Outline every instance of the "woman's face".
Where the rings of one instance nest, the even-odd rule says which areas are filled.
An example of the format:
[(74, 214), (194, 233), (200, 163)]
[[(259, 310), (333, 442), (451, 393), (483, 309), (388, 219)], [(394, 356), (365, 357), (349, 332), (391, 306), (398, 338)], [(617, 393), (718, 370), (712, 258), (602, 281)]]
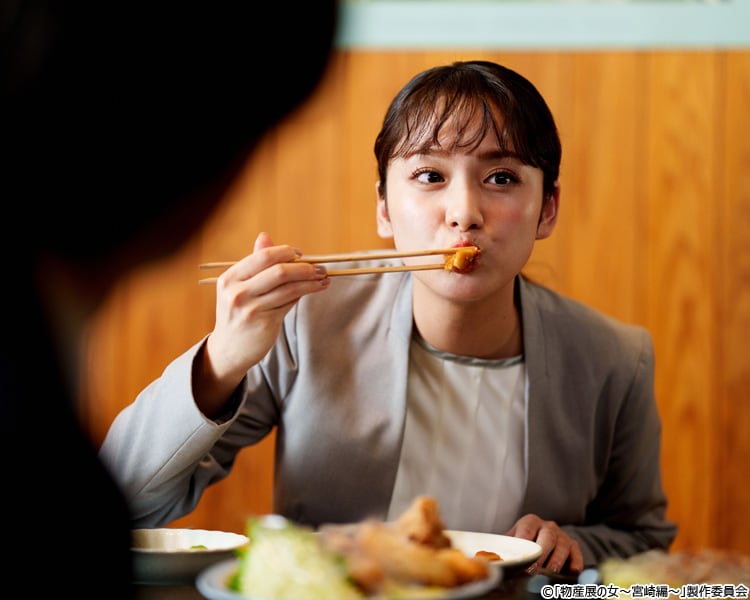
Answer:
[[(478, 147), (471, 149), (459, 148), (447, 152), (454, 132), (448, 123), (440, 137), (441, 147), (433, 147), (423, 153), (394, 159), (389, 163), (385, 196), (378, 199), (378, 234), (384, 238), (392, 238), (398, 251), (449, 247), (474, 244), (480, 248), (481, 253), (474, 269), (466, 273), (439, 270), (414, 272), (414, 276), (434, 292), (452, 300), (477, 301), (508, 288), (526, 263), (532, 251), (535, 240), (547, 237), (552, 231), (557, 215), (558, 187), (553, 198), (543, 203), (543, 174), (541, 170), (524, 164), (512, 154), (501, 152), (493, 135), (487, 135)], [(425, 259), (406, 259), (405, 262), (435, 262), (436, 256)]]

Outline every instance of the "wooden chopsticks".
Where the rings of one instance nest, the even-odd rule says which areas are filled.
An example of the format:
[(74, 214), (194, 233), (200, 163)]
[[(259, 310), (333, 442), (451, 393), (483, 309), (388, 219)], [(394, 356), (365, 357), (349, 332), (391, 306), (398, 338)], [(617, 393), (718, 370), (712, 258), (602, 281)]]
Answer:
[[(457, 247), (426, 250), (404, 251), (365, 252), (351, 254), (301, 255), (295, 262), (305, 262), (314, 264), (321, 263), (329, 263), (353, 261), (362, 261), (382, 259), (439, 255), (449, 256), (455, 254), (460, 250), (466, 251), (467, 247)], [(331, 277), (375, 273), (381, 273), (407, 271), (445, 269), (445, 261), (439, 263), (408, 265), (396, 265), (376, 267), (365, 267), (345, 269), (336, 269), (328, 270), (327, 275)], [(226, 268), (234, 265), (237, 261), (219, 261), (200, 264), (199, 269), (209, 269)], [(200, 279), (198, 284), (216, 284), (217, 277)]]

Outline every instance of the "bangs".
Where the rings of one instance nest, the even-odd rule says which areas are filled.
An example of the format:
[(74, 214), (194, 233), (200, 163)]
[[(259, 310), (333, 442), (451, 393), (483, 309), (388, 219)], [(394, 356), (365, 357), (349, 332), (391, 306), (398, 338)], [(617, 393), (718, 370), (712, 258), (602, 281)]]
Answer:
[(514, 152), (514, 146), (509, 141), (500, 109), (481, 96), (469, 93), (448, 94), (443, 91), (438, 97), (424, 96), (420, 98), (412, 97), (415, 106), (403, 113), (408, 116), (402, 124), (403, 134), (399, 143), (394, 149), (392, 158), (406, 158), (415, 154), (425, 153), (431, 149), (439, 148), (448, 152), (461, 151), (471, 152), (479, 146), (488, 135), (493, 136), (501, 152)]

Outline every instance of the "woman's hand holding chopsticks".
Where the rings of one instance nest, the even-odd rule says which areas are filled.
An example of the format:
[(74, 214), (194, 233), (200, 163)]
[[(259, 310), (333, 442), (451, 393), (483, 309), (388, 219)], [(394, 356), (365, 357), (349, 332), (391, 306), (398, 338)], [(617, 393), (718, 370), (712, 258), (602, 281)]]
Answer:
[(274, 344), (280, 332), (285, 315), (302, 296), (326, 289), (330, 282), (322, 265), (297, 260), (300, 252), (287, 245), (275, 246), (267, 233), (260, 233), (256, 239), (253, 253), (233, 264), (216, 278), (216, 318), (214, 327), (193, 366), (193, 391), (195, 402), (205, 415), (212, 417), (220, 414), (249, 369), (263, 358)]

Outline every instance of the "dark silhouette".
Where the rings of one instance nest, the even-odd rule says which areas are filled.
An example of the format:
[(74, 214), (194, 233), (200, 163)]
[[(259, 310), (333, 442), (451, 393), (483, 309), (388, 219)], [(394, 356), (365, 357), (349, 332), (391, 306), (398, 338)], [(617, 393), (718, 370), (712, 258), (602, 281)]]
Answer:
[(13, 567), (7, 571), (29, 594), (71, 592), (76, 597), (132, 597), (128, 508), (78, 422), (75, 410), (80, 328), (120, 275), (140, 263), (173, 253), (206, 218), (263, 133), (301, 103), (314, 89), (328, 62), (336, 24), (337, 2), (332, 0), (290, 5), (282, 3), (228, 3), (64, 2), (11, 0), (0, 5), (2, 124), (2, 256), (9, 261), (4, 288), (4, 337), (0, 353), (0, 382), (3, 458), (12, 466), (3, 486), (4, 517), (17, 533), (4, 539)]

